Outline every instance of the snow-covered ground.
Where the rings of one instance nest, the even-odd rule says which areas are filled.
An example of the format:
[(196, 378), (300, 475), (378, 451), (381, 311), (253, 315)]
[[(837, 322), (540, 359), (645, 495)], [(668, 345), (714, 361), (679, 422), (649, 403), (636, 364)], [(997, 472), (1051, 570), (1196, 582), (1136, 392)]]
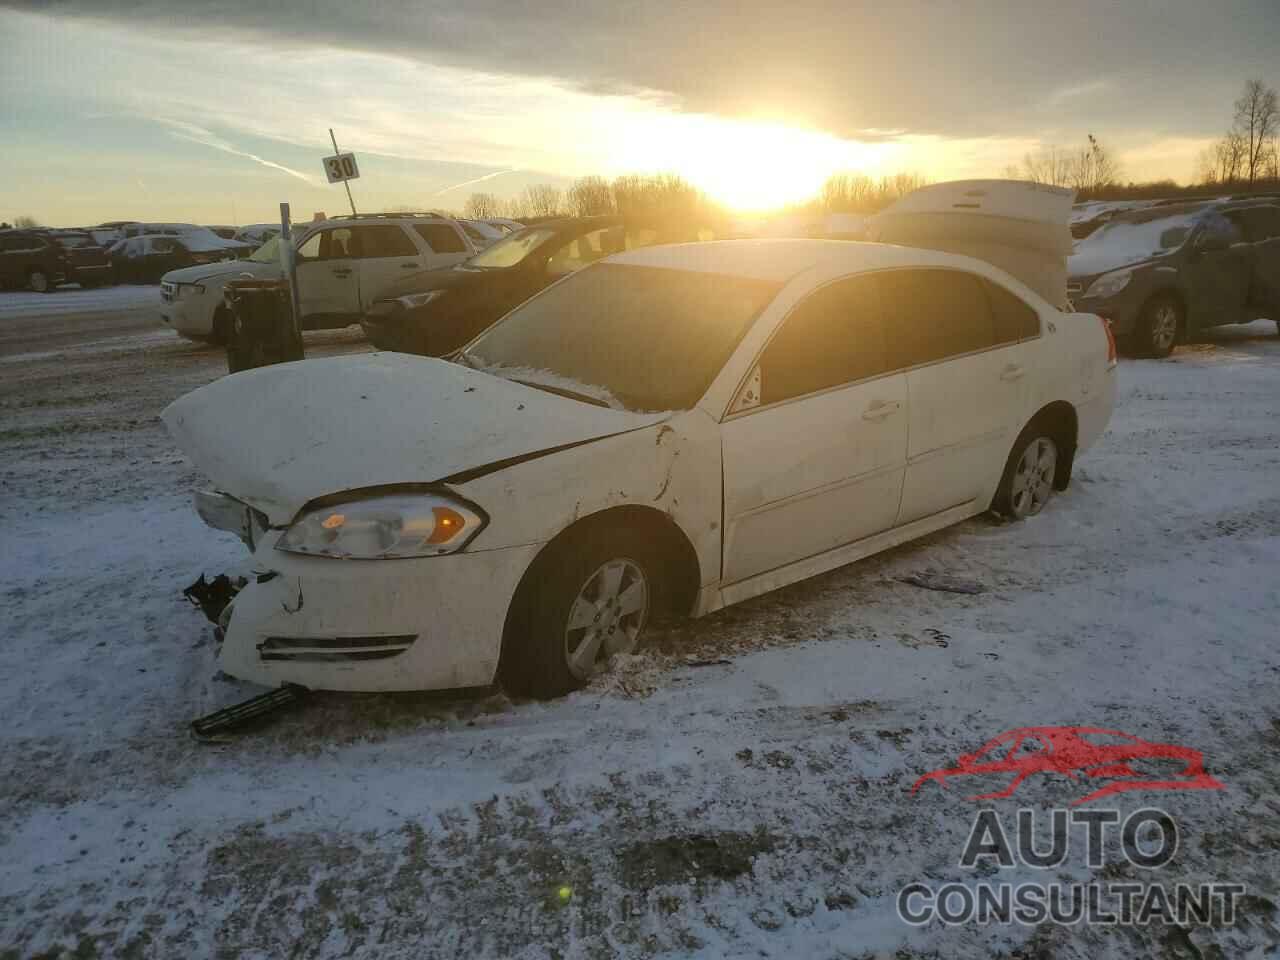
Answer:
[[(1182, 958), (1275, 956), (1280, 947), (1280, 645), (1280, 336), (1261, 321), (1178, 350), (1170, 361), (1123, 361), (1119, 405), (1109, 433), (1078, 465), (1074, 485), (1031, 522), (1009, 526), (978, 519), (884, 555), (662, 633), (590, 689), (556, 703), (513, 703), (502, 696), (322, 696), (264, 729), (215, 746), (190, 740), (187, 720), (246, 691), (212, 677), (210, 630), (178, 593), (201, 570), (215, 571), (241, 558), (240, 544), (202, 528), (187, 502), (199, 478), (165, 436), (155, 416), (168, 400), (222, 372), (220, 354), (171, 338), (133, 334), (8, 355), (0, 385), (0, 579), (5, 600), (0, 705), (0, 958), (61, 950), (80, 956), (541, 957), (677, 956)], [(908, 927), (895, 915), (895, 895), (908, 882), (972, 881), (976, 871), (957, 866), (975, 808), (964, 788), (909, 793), (914, 780), (1014, 726), (1094, 725), (1200, 749), (1225, 791), (1119, 795), (1123, 811), (1155, 803), (1177, 818), (1182, 846), (1161, 879), (1243, 881), (1250, 890), (1232, 927)], [(1036, 776), (996, 809), (1063, 805), (1082, 794), (1065, 777)], [(896, 578), (925, 570), (962, 577), (987, 587), (977, 596), (923, 591)], [(309, 356), (368, 349), (354, 333), (308, 335)], [(1075, 855), (1053, 876), (1087, 880), (1092, 871)], [(1108, 878), (1152, 879), (1111, 857)]]
[(158, 311), (160, 304), (159, 285), (120, 285), (86, 289), (73, 285), (58, 288), (48, 293), (21, 291), (0, 292), (0, 320), (18, 317), (28, 318), (151, 307)]

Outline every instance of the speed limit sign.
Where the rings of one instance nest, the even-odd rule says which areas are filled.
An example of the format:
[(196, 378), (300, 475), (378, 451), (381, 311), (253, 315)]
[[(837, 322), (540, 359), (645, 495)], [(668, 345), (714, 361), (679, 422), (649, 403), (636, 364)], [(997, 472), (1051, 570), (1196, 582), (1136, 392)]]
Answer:
[(358, 179), (360, 175), (354, 153), (339, 153), (335, 155), (323, 158), (324, 169), (329, 183), (335, 183)]

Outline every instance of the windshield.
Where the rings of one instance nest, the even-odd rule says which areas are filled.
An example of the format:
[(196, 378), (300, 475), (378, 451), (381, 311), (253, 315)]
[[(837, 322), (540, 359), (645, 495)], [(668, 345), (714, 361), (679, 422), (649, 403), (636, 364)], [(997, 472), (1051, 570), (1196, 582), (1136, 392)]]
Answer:
[(53, 237), (63, 248), (76, 248), (96, 245), (94, 239), (87, 234), (60, 234)]
[(658, 411), (689, 408), (699, 400), (750, 325), (780, 288), (773, 282), (682, 270), (601, 263), (582, 269), (521, 306), (480, 337), (461, 357), (463, 362), (527, 382), (562, 388), (572, 384), (577, 393), (592, 396), (606, 395), (631, 410)]
[(280, 237), (276, 236), (269, 240), (253, 252), (247, 259), (254, 262), (265, 263), (280, 263)]
[(519, 263), (544, 242), (555, 234), (555, 230), (544, 228), (533, 228), (516, 233), (497, 242), (486, 250), (467, 261), (467, 265), (482, 268), (501, 268), (514, 266)]
[(1148, 215), (1141, 217), (1114, 218), (1075, 245), (1076, 255), (1089, 254), (1103, 257), (1118, 264), (1136, 262), (1176, 250), (1186, 241), (1195, 224), (1195, 214), (1153, 218)]

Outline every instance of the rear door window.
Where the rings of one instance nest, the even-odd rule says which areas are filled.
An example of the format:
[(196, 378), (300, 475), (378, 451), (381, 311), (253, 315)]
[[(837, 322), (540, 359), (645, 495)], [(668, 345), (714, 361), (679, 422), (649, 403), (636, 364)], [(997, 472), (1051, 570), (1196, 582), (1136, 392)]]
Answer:
[(426, 243), (431, 251), (438, 254), (455, 253), (464, 253), (468, 251), (462, 236), (451, 225), (443, 223), (428, 223), (426, 224), (415, 224), (413, 228)]
[(1040, 321), (1038, 313), (1022, 299), (998, 284), (984, 279), (982, 282), (987, 294), (993, 318), (994, 342), (1001, 344), (1017, 342), (1039, 336), (1040, 332)]
[(802, 396), (881, 374), (891, 370), (874, 281), (866, 276), (833, 282), (810, 295), (792, 310), (761, 356), (761, 403), (767, 404)]
[(957, 270), (913, 269), (891, 271), (877, 275), (885, 321), (886, 342), (894, 369), (916, 366), (992, 347), (997, 343), (992, 314), (980, 277)]
[(356, 231), (358, 238), (358, 250), (353, 253), (363, 259), (406, 257), (412, 258), (418, 256), (418, 251), (410, 238), (400, 226), (392, 224), (381, 224), (357, 227)]

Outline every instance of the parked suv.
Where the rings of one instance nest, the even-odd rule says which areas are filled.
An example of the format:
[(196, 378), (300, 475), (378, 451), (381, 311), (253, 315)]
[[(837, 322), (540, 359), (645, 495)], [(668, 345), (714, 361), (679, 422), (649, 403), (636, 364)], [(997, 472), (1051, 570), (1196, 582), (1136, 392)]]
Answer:
[[(342, 216), (312, 224), (297, 243), (297, 271), (303, 329), (330, 329), (355, 324), (381, 293), (407, 274), (454, 264), (475, 254), (475, 248), (455, 220), (439, 213)], [(177, 333), (192, 339), (224, 341), (232, 318), (222, 299), (225, 282), (239, 278), (269, 279), (281, 277), (278, 237), (244, 260), (172, 271), (161, 278), (162, 317)]]
[(1078, 244), (1069, 260), (1068, 294), (1076, 310), (1098, 314), (1110, 320), (1116, 336), (1136, 354), (1155, 357), (1168, 356), (1176, 342), (1193, 340), (1200, 330), (1217, 325), (1248, 322), (1261, 317), (1280, 318), (1280, 204), (1253, 200), (1169, 204), (1119, 214)]
[(0, 287), (24, 287), (37, 292), (52, 292), (56, 285), (67, 281), (69, 267), (67, 254), (62, 247), (41, 232), (24, 230), (0, 230)]
[(113, 267), (107, 251), (90, 232), (83, 230), (53, 230), (46, 235), (53, 240), (66, 252), (69, 271), (68, 279), (78, 283), (83, 289), (113, 282)]

